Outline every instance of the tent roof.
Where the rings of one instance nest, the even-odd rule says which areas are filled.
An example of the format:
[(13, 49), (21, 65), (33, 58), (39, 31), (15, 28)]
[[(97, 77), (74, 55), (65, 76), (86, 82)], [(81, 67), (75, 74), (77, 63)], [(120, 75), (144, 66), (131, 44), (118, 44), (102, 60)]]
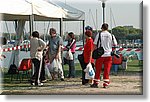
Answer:
[(29, 20), (29, 15), (30, 15), (34, 14), (35, 18), (35, 20), (45, 20), (56, 19), (54, 20), (61, 18), (66, 18), (67, 12), (62, 9), (62, 8), (49, 3), (43, 0), (4, 0), (4, 1), (0, 3), (0, 15), (2, 15), (2, 20), (13, 20), (22, 19)]
[(70, 21), (77, 20), (84, 20), (85, 18), (85, 13), (82, 11), (68, 5), (60, 1), (56, 0), (43, 0), (48, 2), (51, 3), (52, 3), (58, 6), (59, 7), (60, 7), (67, 12), (66, 17), (64, 20), (72, 20)]
[(52, 2), (49, 0), (4, 0), (4, 1), (0, 3), (0, 15), (2, 15), (2, 20), (12, 21), (20, 19), (29, 20), (29, 16), (33, 14), (34, 14), (34, 20), (39, 21), (48, 21), (50, 20), (57, 21), (61, 18), (62, 18), (69, 21), (69, 20), (73, 21), (80, 20), (84, 20), (85, 16), (85, 13), (77, 9), (65, 4), (65, 3), (59, 1), (53, 0)]

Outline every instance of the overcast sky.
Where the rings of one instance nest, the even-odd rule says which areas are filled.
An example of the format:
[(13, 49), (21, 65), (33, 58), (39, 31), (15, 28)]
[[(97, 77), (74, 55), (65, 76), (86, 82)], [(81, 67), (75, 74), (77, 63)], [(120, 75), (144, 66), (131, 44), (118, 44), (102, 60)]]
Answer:
[[(140, 28), (140, 2), (141, 4), (142, 0), (106, 0), (106, 8), (105, 6), (106, 17), (105, 15), (106, 22), (110, 23), (110, 7), (111, 9), (117, 26), (120, 25), (132, 25), (137, 28)], [(91, 15), (91, 13), (89, 13), (89, 8), (90, 10), (91, 8), (92, 13), (95, 18), (96, 10), (97, 8), (98, 14), (98, 25), (99, 27), (102, 23), (102, 6), (100, 1), (99, 0), (61, 0), (65, 2), (66, 1), (66, 3), (83, 11), (86, 13), (86, 23), (92, 25), (92, 23), (93, 23), (91, 19), (89, 21), (89, 14)]]
[[(107, 0), (106, 3), (105, 11), (106, 13), (105, 18), (105, 22), (106, 22), (110, 25), (111, 20), (109, 19), (113, 19), (112, 26), (112, 27), (119, 26), (126, 26), (130, 25), (135, 27), (136, 28), (141, 28), (142, 15), (141, 14), (141, 7), (140, 2), (141, 4), (142, 0)], [(98, 0), (61, 0), (61, 2), (63, 2), (73, 7), (83, 11), (84, 13), (85, 11), (85, 25), (89, 25), (93, 27), (94, 29), (98, 28), (99, 30), (102, 23), (102, 6), (100, 1)], [(82, 33), (82, 22), (64, 22), (64, 32), (69, 31), (67, 32), (71, 31), (75, 32), (77, 34)], [(45, 33), (47, 30), (48, 22), (36, 22), (35, 25), (35, 30), (37, 30), (41, 33)], [(58, 31), (59, 34), (59, 24), (56, 22), (50, 24), (50, 26), (56, 28)], [(13, 24), (9, 25), (11, 24), (8, 25), (9, 32), (14, 32), (14, 26)], [(26, 24), (26, 32), (30, 31), (29, 30), (29, 26), (27, 22)], [(4, 32), (7, 32), (5, 24), (4, 25)], [(111, 17), (110, 14), (110, 8), (112, 11)], [(96, 9), (97, 11), (97, 21), (96, 18)], [(111, 26), (108, 28), (111, 29)], [(91, 9), (91, 13), (90, 11)], [(92, 17), (93, 15), (93, 19)]]

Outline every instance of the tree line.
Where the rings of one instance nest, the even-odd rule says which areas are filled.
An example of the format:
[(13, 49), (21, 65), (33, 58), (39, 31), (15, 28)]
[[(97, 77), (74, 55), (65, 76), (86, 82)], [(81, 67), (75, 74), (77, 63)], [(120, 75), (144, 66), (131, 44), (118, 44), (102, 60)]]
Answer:
[[(114, 28), (113, 29), (108, 31), (113, 34), (114, 34), (117, 40), (130, 40), (143, 39), (143, 33), (142, 29), (137, 29), (132, 27), (118, 26)], [(77, 41), (81, 41), (83, 38), (83, 34), (78, 34), (80, 35), (75, 35), (75, 37)], [(25, 33), (27, 34), (23, 34), (23, 38), (24, 40), (28, 40), (30, 35), (30, 33)], [(93, 30), (93, 38), (95, 38), (96, 34), (99, 32), (101, 32), (101, 30)], [(6, 33), (5, 33), (4, 32), (2, 36), (6, 37), (6, 39), (10, 39), (10, 34)], [(11, 40), (16, 40), (17, 38), (16, 34), (11, 34)], [(63, 37), (62, 37), (65, 42), (67, 39), (67, 32), (65, 32)], [(47, 39), (48, 39), (49, 34), (46, 36), (43, 34), (42, 33), (41, 38), (44, 39), (44, 35), (46, 40)]]

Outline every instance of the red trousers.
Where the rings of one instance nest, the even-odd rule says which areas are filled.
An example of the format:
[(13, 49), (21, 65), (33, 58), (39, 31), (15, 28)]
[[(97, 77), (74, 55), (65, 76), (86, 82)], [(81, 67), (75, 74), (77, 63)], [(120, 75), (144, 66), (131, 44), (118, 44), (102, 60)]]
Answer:
[(100, 80), (100, 75), (102, 70), (102, 66), (104, 63), (104, 68), (103, 81), (109, 83), (110, 83), (109, 80), (109, 75), (112, 64), (112, 57), (110, 56), (108, 57), (101, 57), (97, 59), (95, 64), (96, 70), (94, 83), (97, 84), (99, 84)]

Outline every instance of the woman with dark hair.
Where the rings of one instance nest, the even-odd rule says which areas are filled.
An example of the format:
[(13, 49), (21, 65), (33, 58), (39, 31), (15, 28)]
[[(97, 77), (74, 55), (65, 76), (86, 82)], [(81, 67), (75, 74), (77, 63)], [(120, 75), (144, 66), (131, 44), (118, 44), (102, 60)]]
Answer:
[(34, 74), (31, 79), (32, 80), (35, 80), (33, 82), (31, 81), (31, 84), (33, 85), (40, 86), (44, 84), (40, 82), (40, 78), (41, 72), (40, 63), (42, 59), (42, 54), (38, 53), (39, 52), (43, 52), (43, 51), (46, 47), (46, 43), (41, 39), (39, 37), (39, 33), (36, 31), (35, 30), (32, 34), (32, 36), (30, 40), (30, 47), (31, 45), (30, 50), (30, 54), (32, 61), (32, 62), (34, 65)]
[(73, 56), (73, 60), (68, 60), (69, 68), (69, 73), (68, 78), (74, 78), (75, 76), (75, 71), (74, 58), (75, 50), (76, 46), (76, 42), (75, 37), (73, 32), (68, 33), (68, 37), (67, 35), (68, 40), (68, 44), (66, 46), (68, 52), (70, 49)]
[(84, 55), (84, 66), (82, 70), (82, 85), (85, 85), (89, 83), (89, 79), (85, 79), (85, 74), (84, 69), (86, 69), (86, 67), (90, 62), (92, 65), (93, 70), (94, 68), (94, 59), (92, 58), (92, 54), (94, 47), (94, 45), (92, 37), (92, 31), (90, 30), (86, 30), (85, 34), (86, 36), (86, 42), (84, 46), (83, 57)]

